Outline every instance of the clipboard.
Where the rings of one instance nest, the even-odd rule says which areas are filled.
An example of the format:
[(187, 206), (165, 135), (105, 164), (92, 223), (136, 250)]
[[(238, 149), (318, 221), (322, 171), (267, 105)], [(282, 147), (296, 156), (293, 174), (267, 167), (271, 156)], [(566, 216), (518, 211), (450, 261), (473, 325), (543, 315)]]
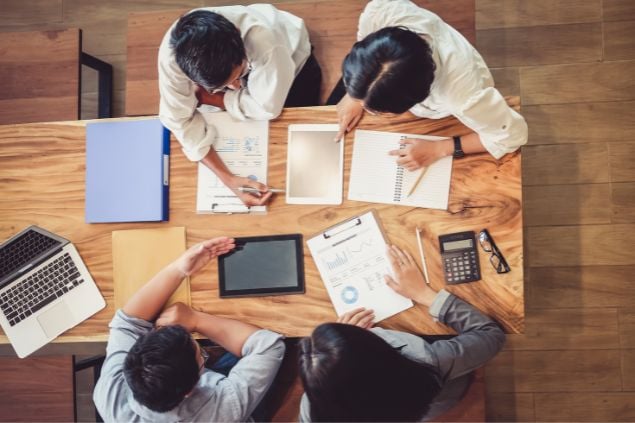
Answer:
[(357, 308), (362, 307), (374, 309), (376, 323), (413, 306), (412, 301), (398, 294), (385, 284), (384, 275), (392, 273), (386, 250), (387, 238), (376, 210), (372, 209), (365, 213), (350, 218), (326, 229), (306, 241), (309, 249), (338, 316)]

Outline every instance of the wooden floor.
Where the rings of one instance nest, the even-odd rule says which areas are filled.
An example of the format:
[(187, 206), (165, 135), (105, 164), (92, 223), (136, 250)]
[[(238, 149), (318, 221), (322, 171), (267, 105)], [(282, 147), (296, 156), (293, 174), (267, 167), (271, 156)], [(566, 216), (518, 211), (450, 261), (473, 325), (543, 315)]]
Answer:
[[(635, 0), (477, 0), (477, 46), (492, 69), (497, 83), (505, 95), (520, 94), (530, 130), (530, 144), (523, 148), (526, 268), (526, 334), (511, 336), (505, 350), (486, 368), (488, 420), (498, 421), (635, 421), (635, 180)], [(3, 0), (0, 15), (0, 31), (50, 29), (77, 26), (84, 30), (84, 51), (115, 65), (115, 114), (123, 114), (126, 14), (131, 11), (201, 6), (203, 1), (137, 0)], [(84, 117), (95, 117), (96, 82), (95, 74), (84, 76)], [(236, 2), (222, 0), (205, 4), (228, 4)]]

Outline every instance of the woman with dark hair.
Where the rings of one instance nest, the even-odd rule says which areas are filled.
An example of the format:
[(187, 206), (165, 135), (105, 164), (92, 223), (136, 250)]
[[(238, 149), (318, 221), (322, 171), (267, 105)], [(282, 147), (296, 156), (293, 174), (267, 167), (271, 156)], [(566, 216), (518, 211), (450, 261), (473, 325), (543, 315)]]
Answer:
[(493, 358), (504, 344), (505, 334), (495, 322), (470, 305), (444, 290), (437, 293), (426, 284), (412, 256), (393, 245), (388, 250), (394, 277), (385, 275), (386, 283), (397, 292), (428, 308), (431, 316), (454, 329), (459, 335), (449, 339), (430, 343), (419, 337), (407, 333), (379, 328), (370, 328), (373, 316), (371, 310), (357, 309), (342, 316), (337, 323), (322, 324), (300, 343), (300, 373), (305, 391), (301, 404), (300, 421), (412, 421), (429, 420), (448, 410), (461, 399), (471, 380), (471, 372)]
[(492, 76), (481, 56), (463, 36), (433, 13), (417, 6), (409, 0), (371, 0), (359, 19), (358, 40), (344, 60), (342, 79), (326, 103), (337, 104), (340, 129), (337, 139), (356, 126), (364, 112), (400, 114), (409, 111), (419, 117), (437, 119), (453, 115), (474, 132), (467, 135), (436, 142), (414, 139), (402, 140), (406, 147), (391, 152), (397, 159), (397, 163), (410, 170), (425, 167), (444, 156), (453, 155), (456, 159), (472, 153), (488, 152), (497, 159), (514, 151), (527, 142), (527, 125), (522, 116), (509, 107), (499, 91), (495, 89)]

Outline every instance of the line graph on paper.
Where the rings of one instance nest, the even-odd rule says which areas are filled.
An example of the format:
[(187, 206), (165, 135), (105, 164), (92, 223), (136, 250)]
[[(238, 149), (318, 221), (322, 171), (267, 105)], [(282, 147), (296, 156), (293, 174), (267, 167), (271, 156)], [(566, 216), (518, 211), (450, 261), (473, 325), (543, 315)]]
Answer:
[(354, 258), (357, 256), (363, 256), (366, 250), (372, 250), (375, 241), (371, 238), (362, 239), (358, 243), (349, 245), (346, 248), (347, 252)]

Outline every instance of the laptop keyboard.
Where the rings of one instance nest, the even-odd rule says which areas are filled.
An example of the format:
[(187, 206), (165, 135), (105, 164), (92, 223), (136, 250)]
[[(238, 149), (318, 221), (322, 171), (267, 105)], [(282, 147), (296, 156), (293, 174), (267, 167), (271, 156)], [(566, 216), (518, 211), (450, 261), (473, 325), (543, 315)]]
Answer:
[(57, 240), (33, 230), (29, 230), (17, 238), (2, 246), (0, 250), (0, 278), (3, 278), (27, 264), (34, 258), (53, 247), (62, 244)]
[(13, 326), (41, 309), (47, 305), (84, 282), (69, 253), (65, 253), (30, 276), (8, 290), (0, 293), (0, 308), (12, 327)]

